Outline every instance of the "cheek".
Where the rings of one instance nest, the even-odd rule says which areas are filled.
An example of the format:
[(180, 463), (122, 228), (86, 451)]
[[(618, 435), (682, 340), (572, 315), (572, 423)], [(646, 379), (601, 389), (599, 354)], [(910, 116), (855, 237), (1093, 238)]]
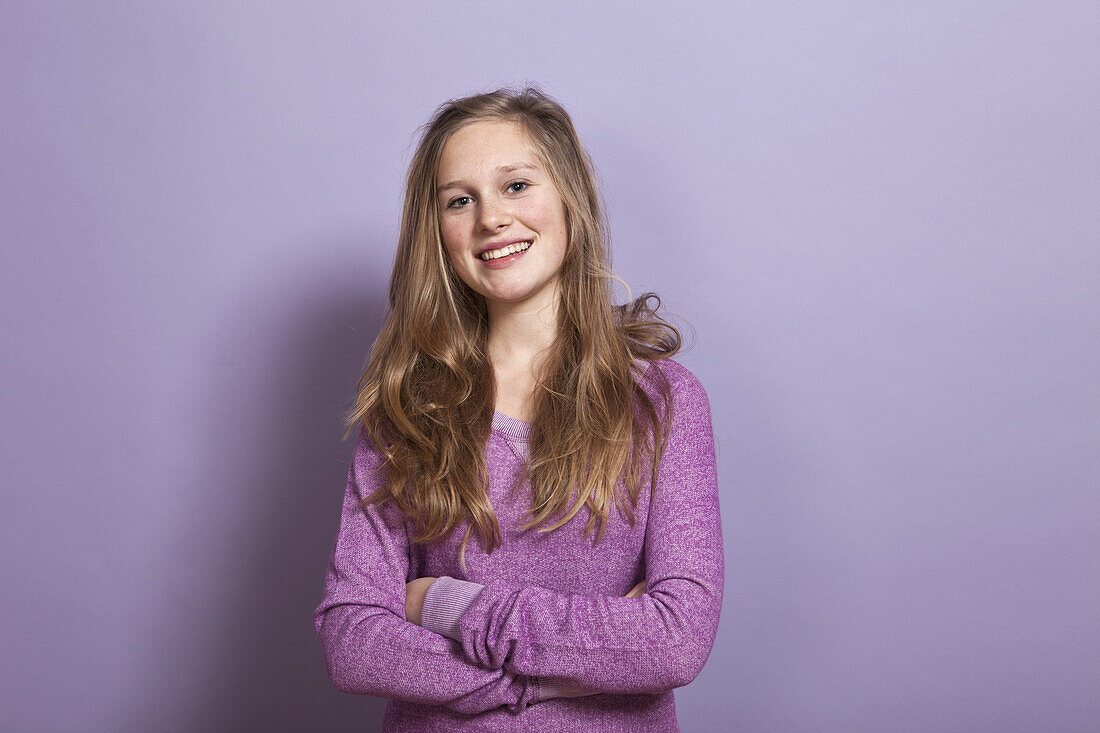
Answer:
[(567, 247), (568, 227), (564, 211), (564, 207), (559, 203), (558, 204), (546, 207), (542, 212), (541, 228), (543, 232), (555, 234), (554, 239), (558, 241), (562, 254)]
[(448, 255), (452, 257), (464, 249), (465, 242), (458, 229), (453, 225), (442, 224), (440, 229), (443, 240), (444, 248)]
[(545, 202), (527, 204), (516, 211), (522, 216), (533, 226), (545, 233), (555, 230), (565, 230), (564, 218), (564, 209), (560, 204)]

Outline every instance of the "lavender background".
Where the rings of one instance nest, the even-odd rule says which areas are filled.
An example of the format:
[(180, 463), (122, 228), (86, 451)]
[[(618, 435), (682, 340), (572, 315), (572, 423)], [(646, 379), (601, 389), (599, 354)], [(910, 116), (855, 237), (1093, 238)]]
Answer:
[(617, 271), (637, 292), (654, 288), (694, 330), (695, 347), (681, 357), (709, 389), (719, 447), (728, 576), (721, 631), (705, 672), (676, 696), (684, 731), (1088, 731), (1100, 729), (1100, 456), (1100, 251), (1098, 247), (1100, 7), (1095, 3), (632, 3), (6, 2), (0, 11), (2, 286), (2, 440), (0, 726), (6, 731), (378, 730), (383, 701), (340, 694), (329, 686), (310, 622), (335, 529), (351, 448), (338, 425), (382, 313), (413, 132), (444, 99), (531, 79), (567, 104), (598, 166), (612, 215)]

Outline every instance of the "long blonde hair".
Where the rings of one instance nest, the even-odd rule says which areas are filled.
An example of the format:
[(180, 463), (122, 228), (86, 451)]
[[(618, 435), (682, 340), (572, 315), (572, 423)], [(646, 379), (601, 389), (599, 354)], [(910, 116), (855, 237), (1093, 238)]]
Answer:
[[(346, 416), (349, 436), (361, 424), (382, 455), (387, 480), (363, 504), (391, 500), (414, 523), (413, 542), (430, 543), (447, 538), (463, 521), (470, 520), (460, 549), (463, 566), (466, 542), (476, 527), (486, 553), (501, 543), (500, 527), (489, 502), (484, 450), (491, 428), (495, 403), (495, 382), (487, 351), (488, 320), (484, 299), (459, 279), (446, 256), (440, 226), (435, 179), (442, 150), (454, 131), (477, 121), (502, 120), (520, 123), (562, 197), (569, 239), (561, 272), (556, 336), (544, 362), (543, 378), (536, 390), (528, 461), (515, 487), (530, 479), (532, 505), (525, 530), (562, 516), (539, 531), (551, 531), (567, 523), (586, 505), (590, 511), (585, 537), (599, 521), (596, 543), (602, 539), (612, 500), (632, 525), (643, 473), (649, 473), (653, 489), (671, 415), (671, 390), (660, 369), (649, 368), (650, 362), (675, 355), (682, 343), (679, 331), (656, 314), (661, 300), (650, 292), (621, 307), (611, 303), (608, 232), (591, 162), (565, 109), (535, 86), (515, 91), (506, 88), (441, 104), (425, 127), (409, 167), (399, 239), (389, 292), (389, 311), (359, 383), (356, 403)], [(661, 404), (654, 404), (634, 375), (655, 380)]]

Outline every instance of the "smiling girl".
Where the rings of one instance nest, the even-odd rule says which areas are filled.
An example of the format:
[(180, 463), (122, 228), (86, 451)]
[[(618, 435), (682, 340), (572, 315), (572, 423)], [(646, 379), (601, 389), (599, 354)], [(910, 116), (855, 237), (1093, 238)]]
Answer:
[(439, 108), (422, 135), (408, 174), (401, 230), (390, 288), (388, 317), (373, 348), (348, 425), (358, 436), (323, 597), (313, 617), (333, 684), (343, 691), (387, 697), (383, 731), (677, 731), (673, 688), (686, 685), (700, 673), (715, 639), (723, 593), (724, 566), (713, 438), (707, 394), (695, 376), (671, 358), (681, 345), (678, 331), (658, 316), (659, 299), (649, 293), (622, 307), (611, 303), (608, 239), (590, 161), (565, 110), (536, 88), (455, 99)]

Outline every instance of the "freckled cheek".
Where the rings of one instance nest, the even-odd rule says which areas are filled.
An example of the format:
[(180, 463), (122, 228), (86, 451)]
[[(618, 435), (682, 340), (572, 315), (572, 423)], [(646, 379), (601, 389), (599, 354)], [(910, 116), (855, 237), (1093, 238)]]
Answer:
[(541, 231), (545, 231), (554, 226), (558, 219), (564, 215), (544, 203), (532, 203), (530, 204), (520, 204), (515, 210), (517, 215), (523, 218), (523, 220)]
[(454, 256), (460, 253), (465, 247), (465, 243), (464, 239), (454, 227), (442, 226), (441, 231), (443, 239), (444, 248), (450, 256)]

